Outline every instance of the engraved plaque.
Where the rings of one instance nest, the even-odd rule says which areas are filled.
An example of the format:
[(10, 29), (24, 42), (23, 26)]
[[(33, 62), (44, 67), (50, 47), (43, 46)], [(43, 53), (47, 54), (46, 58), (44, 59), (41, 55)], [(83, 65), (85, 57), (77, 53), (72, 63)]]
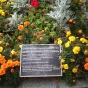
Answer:
[(59, 45), (51, 44), (23, 44), (22, 46), (20, 58), (21, 65), (20, 66), (20, 77), (48, 77), (53, 76), (51, 77), (56, 76), (62, 76), (62, 70), (60, 69), (61, 63), (59, 57), (60, 51), (60, 47)]

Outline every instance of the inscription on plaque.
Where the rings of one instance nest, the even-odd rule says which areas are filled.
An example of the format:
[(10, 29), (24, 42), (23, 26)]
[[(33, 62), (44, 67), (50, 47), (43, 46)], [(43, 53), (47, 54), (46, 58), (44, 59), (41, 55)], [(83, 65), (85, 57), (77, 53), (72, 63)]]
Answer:
[(20, 60), (21, 64), (20, 69), (20, 77), (41, 77), (56, 76), (62, 76), (62, 70), (60, 69), (61, 63), (59, 59), (60, 50), (60, 46), (59, 45), (49, 44), (23, 44), (22, 46)]

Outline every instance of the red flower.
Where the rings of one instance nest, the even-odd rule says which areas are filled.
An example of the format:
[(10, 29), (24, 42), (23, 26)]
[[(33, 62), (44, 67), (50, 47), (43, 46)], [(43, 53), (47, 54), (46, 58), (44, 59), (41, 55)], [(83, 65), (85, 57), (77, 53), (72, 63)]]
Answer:
[(32, 6), (35, 8), (36, 8), (40, 5), (39, 4), (37, 0), (32, 0), (30, 4)]

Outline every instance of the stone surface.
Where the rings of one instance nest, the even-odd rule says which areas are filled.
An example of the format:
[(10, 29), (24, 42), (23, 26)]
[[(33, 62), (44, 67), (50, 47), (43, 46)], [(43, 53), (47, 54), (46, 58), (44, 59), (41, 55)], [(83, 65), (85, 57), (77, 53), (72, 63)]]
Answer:
[(27, 78), (29, 79), (25, 80), (19, 88), (56, 88), (56, 84), (55, 83), (52, 79), (53, 78)]
[(59, 83), (59, 88), (88, 88), (88, 82), (85, 80), (78, 80), (76, 84), (77, 85), (72, 86), (68, 86), (66, 82), (64, 81), (59, 81), (58, 85)]
[(50, 78), (27, 78), (27, 79), (23, 81), (22, 85), (17, 88), (88, 88), (88, 82), (85, 80), (78, 80), (76, 85), (72, 86), (68, 86), (66, 82), (62, 80), (57, 79), (59, 78), (52, 77)]
[[(66, 82), (63, 80), (59, 79), (59, 76), (58, 78), (54, 77), (50, 77), (49, 79), (49, 77), (43, 78), (42, 77), (38, 78), (32, 78), (34, 77), (30, 78), (26, 78), (22, 80), (24, 81), (22, 83), (19, 87), (16, 88), (88, 88), (88, 81), (84, 80), (78, 80), (76, 85), (72, 86), (68, 86)], [(1, 88), (14, 88), (12, 87), (0, 87)]]

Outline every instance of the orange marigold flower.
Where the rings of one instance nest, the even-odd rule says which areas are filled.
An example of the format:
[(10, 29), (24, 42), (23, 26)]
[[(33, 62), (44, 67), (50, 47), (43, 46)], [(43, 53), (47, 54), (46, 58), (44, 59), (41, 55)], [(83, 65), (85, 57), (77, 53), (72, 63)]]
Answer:
[(8, 46), (9, 46), (9, 43), (7, 41), (5, 45)]
[(6, 70), (4, 69), (0, 69), (0, 75), (2, 75), (6, 74)]
[(20, 63), (17, 59), (15, 62), (14, 60), (14, 65), (17, 66), (21, 65), (20, 64)]
[(10, 67), (12, 67), (13, 62), (10, 58), (7, 62), (7, 66)]
[(81, 30), (82, 29), (78, 30), (78, 34), (82, 34), (84, 32)]
[(85, 71), (86, 70), (88, 70), (88, 63), (84, 64)]
[(38, 35), (35, 33), (32, 35), (35, 37)]
[(74, 21), (71, 19), (69, 19), (68, 22), (71, 23)]
[(8, 67), (7, 63), (5, 63), (1, 65), (2, 70), (3, 69), (7, 69)]
[(2, 56), (0, 53), (0, 63), (3, 64), (6, 62), (5, 56)]
[(18, 40), (22, 40), (22, 36), (21, 35), (17, 37)]
[(14, 68), (11, 68), (10, 72), (13, 73), (14, 72)]
[(15, 67), (16, 65), (14, 61), (13, 60), (11, 67)]
[(25, 21), (24, 24), (25, 27), (29, 25), (31, 23), (29, 21)]
[(88, 58), (85, 59), (86, 63), (88, 63)]
[(19, 31), (21, 31), (25, 28), (24, 27), (23, 25), (19, 25), (18, 28)]

